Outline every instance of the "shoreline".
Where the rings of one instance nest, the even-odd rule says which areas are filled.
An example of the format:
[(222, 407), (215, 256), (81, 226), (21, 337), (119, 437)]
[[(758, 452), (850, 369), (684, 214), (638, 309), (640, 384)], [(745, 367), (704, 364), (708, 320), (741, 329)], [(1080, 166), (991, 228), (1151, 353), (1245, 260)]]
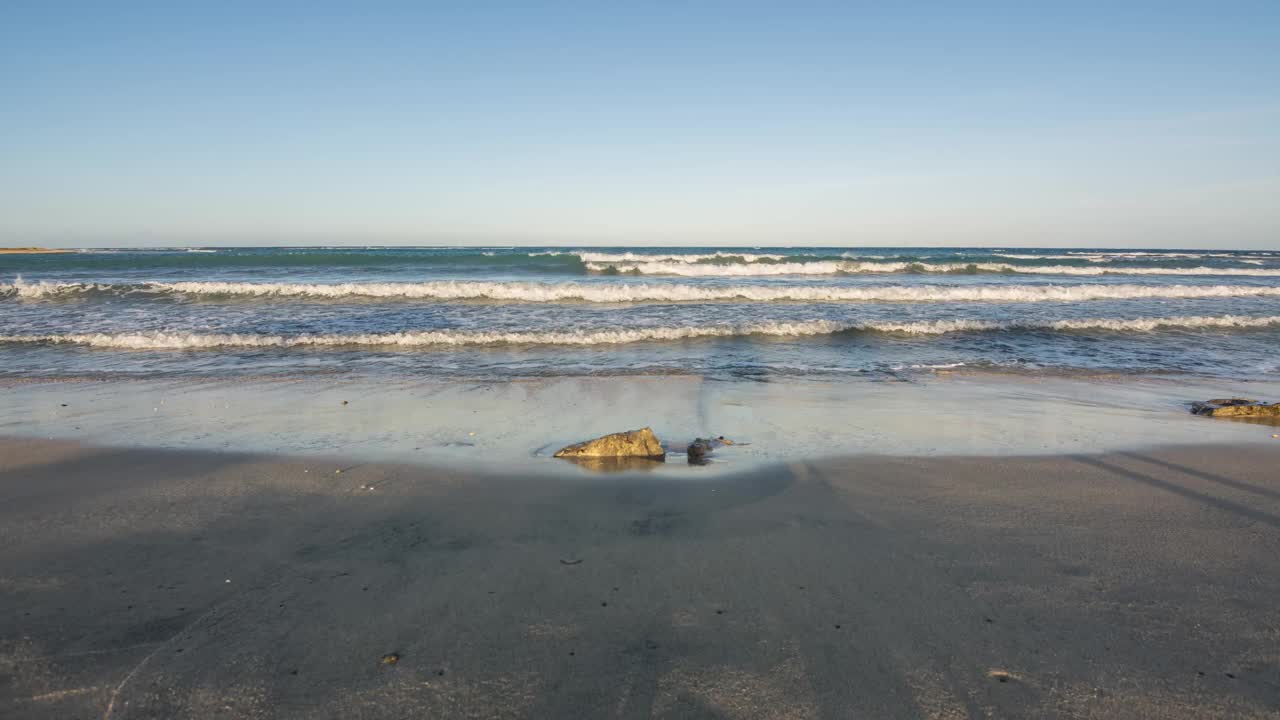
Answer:
[(56, 254), (75, 253), (76, 250), (30, 247), (28, 248), (0, 248), (0, 255), (27, 254)]
[(269, 378), (153, 378), (0, 383), (0, 434), (75, 440), (99, 445), (242, 451), (285, 455), (354, 457), (366, 462), (393, 462), (496, 472), (566, 473), (579, 471), (550, 456), (560, 447), (608, 433), (648, 426), (677, 454), (696, 437), (728, 437), (738, 444), (716, 452), (710, 465), (688, 469), (678, 454), (653, 469), (656, 473), (695, 477), (736, 472), (781, 462), (805, 461), (858, 454), (910, 456), (1009, 456), (1080, 453), (1193, 444), (1279, 444), (1280, 427), (1192, 416), (1188, 404), (1213, 397), (1241, 396), (1280, 400), (1280, 382), (1158, 377), (1140, 379), (1002, 376), (944, 373), (906, 383), (889, 378), (843, 383), (791, 380), (771, 382), (709, 380), (697, 375), (671, 376), (565, 377), (494, 382), (327, 375)]
[(1003, 457), (854, 457), (774, 465), (694, 482), (655, 476), (529, 477), (349, 460), (338, 474), (312, 457), (88, 447), (66, 442), (0, 437), (0, 667), (12, 680), (0, 687), (0, 705), (17, 718), (109, 717), (568, 717), (927, 717), (1004, 716), (1261, 718), (1280, 702), (1274, 629), (1280, 619), (1280, 446), (1203, 446), (1082, 455)]

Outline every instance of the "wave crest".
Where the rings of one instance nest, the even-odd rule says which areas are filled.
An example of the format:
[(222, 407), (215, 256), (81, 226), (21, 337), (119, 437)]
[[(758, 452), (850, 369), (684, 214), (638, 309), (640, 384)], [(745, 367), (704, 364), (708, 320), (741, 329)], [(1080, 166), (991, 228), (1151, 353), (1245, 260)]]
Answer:
[(0, 295), (28, 299), (67, 298), (97, 294), (119, 296), (142, 295), (177, 295), (194, 297), (332, 299), (355, 298), (407, 300), (487, 300), (522, 303), (567, 302), (613, 303), (746, 301), (751, 302), (883, 302), (887, 303), (944, 302), (1066, 302), (1155, 298), (1188, 299), (1250, 297), (1280, 297), (1280, 287), (1255, 285), (1153, 285), (1123, 284), (1043, 285), (890, 285), (865, 287), (737, 285), (716, 286), (667, 283), (564, 283), (473, 281), (435, 281), (415, 283), (345, 283), (337, 284), (218, 282), (202, 281), (119, 284), (21, 282), (0, 286)]
[(854, 262), (842, 261), (789, 262), (734, 264), (696, 264), (658, 261), (610, 263), (588, 261), (584, 263), (590, 272), (647, 275), (710, 276), (837, 275), (841, 274), (914, 273), (970, 274), (989, 273), (1095, 276), (1110, 275), (1225, 276), (1247, 276), (1280, 277), (1280, 268), (1227, 268), (1197, 267), (1189, 268), (1078, 266), (1028, 266), (999, 263)]
[(940, 335), (963, 332), (1040, 331), (1068, 331), (1149, 332), (1164, 329), (1257, 329), (1280, 325), (1280, 316), (1259, 317), (1226, 315), (1120, 319), (1096, 318), (1040, 322), (1032, 321), (1003, 322), (959, 319), (899, 322), (846, 322), (822, 320), (749, 324), (558, 331), (501, 331), (441, 330), (356, 334), (276, 335), (169, 332), (160, 331), (138, 332), (0, 336), (0, 344), (72, 344), (92, 347), (140, 350), (176, 350), (214, 348), (290, 348), (358, 346), (427, 347), (514, 345), (604, 345), (719, 337), (745, 337), (752, 336), (799, 337), (854, 332), (872, 332), (917, 335)]

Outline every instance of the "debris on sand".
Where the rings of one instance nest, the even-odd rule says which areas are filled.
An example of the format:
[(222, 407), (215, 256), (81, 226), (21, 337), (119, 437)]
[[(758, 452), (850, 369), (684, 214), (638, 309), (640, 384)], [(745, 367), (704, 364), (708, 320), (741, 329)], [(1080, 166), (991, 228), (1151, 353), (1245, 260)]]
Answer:
[(1006, 683), (1012, 681), (1016, 681), (1020, 678), (1011, 672), (1001, 669), (992, 669), (987, 674), (988, 677), (1001, 683)]

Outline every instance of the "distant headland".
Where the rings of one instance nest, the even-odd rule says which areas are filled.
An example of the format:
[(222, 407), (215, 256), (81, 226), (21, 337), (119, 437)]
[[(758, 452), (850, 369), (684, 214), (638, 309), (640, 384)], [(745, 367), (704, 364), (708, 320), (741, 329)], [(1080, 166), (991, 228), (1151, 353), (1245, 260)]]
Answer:
[(0, 254), (47, 254), (70, 253), (75, 251), (63, 249), (54, 249), (35, 247), (22, 247), (10, 248), (0, 247)]

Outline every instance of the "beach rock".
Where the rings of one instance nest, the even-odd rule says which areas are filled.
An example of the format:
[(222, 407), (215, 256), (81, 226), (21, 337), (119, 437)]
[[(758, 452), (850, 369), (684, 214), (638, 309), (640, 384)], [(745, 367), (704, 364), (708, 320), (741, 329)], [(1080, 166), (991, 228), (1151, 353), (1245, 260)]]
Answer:
[(560, 458), (613, 458), (626, 457), (660, 459), (665, 459), (665, 450), (651, 428), (645, 427), (637, 430), (610, 434), (591, 440), (567, 446), (556, 452), (554, 456)]
[(1256, 400), (1236, 398), (1214, 399), (1202, 402), (1193, 403), (1191, 411), (1193, 414), (1211, 417), (1236, 417), (1245, 418), (1249, 417), (1280, 418), (1280, 404), (1260, 402)]
[(733, 441), (725, 438), (723, 435), (716, 438), (697, 438), (686, 448), (686, 453), (689, 464), (705, 464), (707, 461), (707, 456), (716, 448), (725, 445), (734, 445)]

